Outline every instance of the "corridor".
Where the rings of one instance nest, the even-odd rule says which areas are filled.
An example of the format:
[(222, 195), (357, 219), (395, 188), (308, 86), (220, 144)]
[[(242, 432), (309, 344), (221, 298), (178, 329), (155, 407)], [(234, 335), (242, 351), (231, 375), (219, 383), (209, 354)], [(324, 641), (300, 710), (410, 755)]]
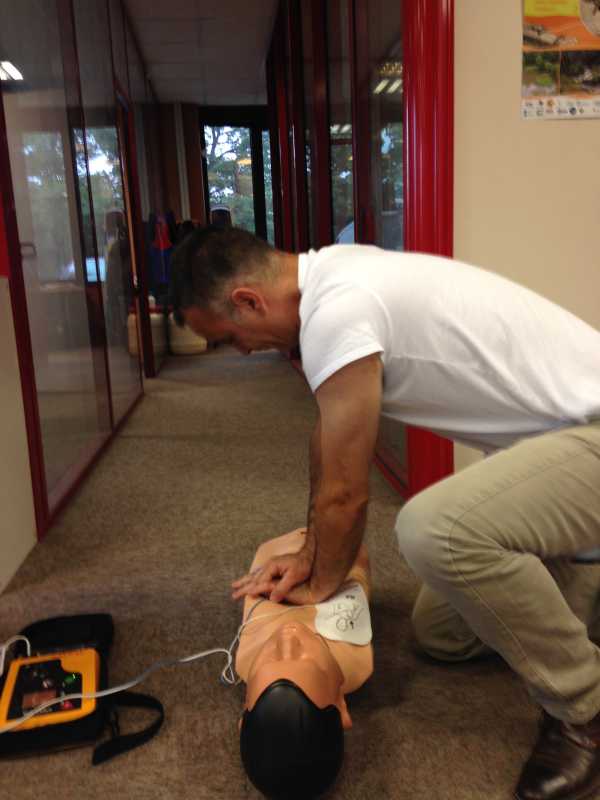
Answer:
[[(4, 640), (32, 621), (61, 613), (108, 612), (114, 616), (116, 636), (110, 660), (110, 681), (113, 686), (136, 675), (157, 660), (230, 644), (240, 621), (240, 609), (229, 597), (229, 582), (246, 570), (260, 541), (305, 523), (308, 481), (308, 439), (315, 416), (313, 401), (301, 378), (279, 354), (270, 352), (243, 358), (233, 351), (219, 349), (197, 358), (171, 358), (155, 380), (146, 381), (144, 398), (45, 540), (33, 550), (1, 598), (0, 640)], [(374, 468), (367, 539), (373, 568), (374, 677), (348, 700), (354, 726), (347, 734), (345, 764), (331, 798), (393, 800), (500, 800), (508, 796), (535, 734), (536, 712), (518, 681), (498, 659), (457, 666), (440, 666), (415, 654), (410, 635), (410, 610), (418, 584), (395, 549), (392, 530), (399, 498)], [(91, 748), (35, 759), (3, 763), (0, 773), (0, 796), (29, 800), (44, 794), (61, 799), (198, 800), (260, 798), (247, 779), (239, 758), (237, 723), (243, 699), (243, 687), (227, 688), (218, 682), (224, 659), (214, 656), (205, 661), (158, 671), (139, 688), (161, 699), (167, 716), (161, 732), (148, 744), (101, 767), (90, 767)], [(123, 732), (143, 728), (144, 718), (130, 711), (121, 720)]]

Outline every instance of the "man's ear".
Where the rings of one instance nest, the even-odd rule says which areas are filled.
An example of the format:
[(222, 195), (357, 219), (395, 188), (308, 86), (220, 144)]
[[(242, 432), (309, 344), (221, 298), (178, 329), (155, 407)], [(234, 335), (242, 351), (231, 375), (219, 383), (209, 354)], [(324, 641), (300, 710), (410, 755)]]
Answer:
[(230, 296), (232, 302), (238, 311), (256, 311), (262, 314), (265, 306), (262, 294), (254, 289), (246, 287), (237, 287), (232, 292)]

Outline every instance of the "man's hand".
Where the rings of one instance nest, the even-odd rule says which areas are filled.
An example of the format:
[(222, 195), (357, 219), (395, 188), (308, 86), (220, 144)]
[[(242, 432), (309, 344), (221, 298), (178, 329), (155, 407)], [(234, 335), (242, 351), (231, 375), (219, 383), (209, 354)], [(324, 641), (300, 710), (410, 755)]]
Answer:
[[(257, 596), (266, 594), (272, 602), (280, 602), (285, 599), (296, 604), (305, 604), (304, 598), (296, 601), (290, 591), (299, 584), (303, 584), (311, 576), (313, 561), (313, 553), (311, 549), (305, 547), (297, 553), (286, 554), (269, 559), (263, 566), (232, 583), (233, 591), (232, 595), (233, 599), (238, 599), (248, 595)], [(300, 590), (295, 594), (300, 598), (307, 597), (304, 591)]]

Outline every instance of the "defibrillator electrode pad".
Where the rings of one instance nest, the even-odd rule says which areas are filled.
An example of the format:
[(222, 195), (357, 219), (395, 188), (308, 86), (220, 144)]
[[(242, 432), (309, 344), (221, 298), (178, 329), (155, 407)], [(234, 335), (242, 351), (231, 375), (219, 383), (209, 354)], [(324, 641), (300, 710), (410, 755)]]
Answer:
[(366, 645), (371, 642), (372, 634), (370, 615), (367, 597), (361, 585), (355, 582), (344, 585), (340, 591), (326, 601), (316, 604), (317, 612), (315, 622), (316, 631), (326, 639), (358, 645)]

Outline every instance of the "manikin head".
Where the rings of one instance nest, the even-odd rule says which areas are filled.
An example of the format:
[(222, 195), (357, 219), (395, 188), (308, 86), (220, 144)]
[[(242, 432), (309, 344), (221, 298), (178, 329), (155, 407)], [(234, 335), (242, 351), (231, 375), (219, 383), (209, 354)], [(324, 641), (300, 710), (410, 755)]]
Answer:
[(325, 792), (337, 777), (343, 758), (343, 729), (352, 726), (342, 691), (343, 675), (325, 640), (302, 623), (295, 621), (280, 626), (259, 651), (248, 672), (245, 709), (240, 725), (240, 750), (245, 769), (256, 788), (272, 800), (309, 800)]
[(258, 350), (277, 349), (286, 352), (298, 345), (300, 324), (297, 257), (274, 249), (267, 242), (241, 229), (210, 226), (193, 232), (176, 249), (172, 257), (172, 278), (171, 295), (175, 310), (175, 317), (179, 324), (187, 323), (195, 332), (212, 342), (230, 343), (245, 354)]

